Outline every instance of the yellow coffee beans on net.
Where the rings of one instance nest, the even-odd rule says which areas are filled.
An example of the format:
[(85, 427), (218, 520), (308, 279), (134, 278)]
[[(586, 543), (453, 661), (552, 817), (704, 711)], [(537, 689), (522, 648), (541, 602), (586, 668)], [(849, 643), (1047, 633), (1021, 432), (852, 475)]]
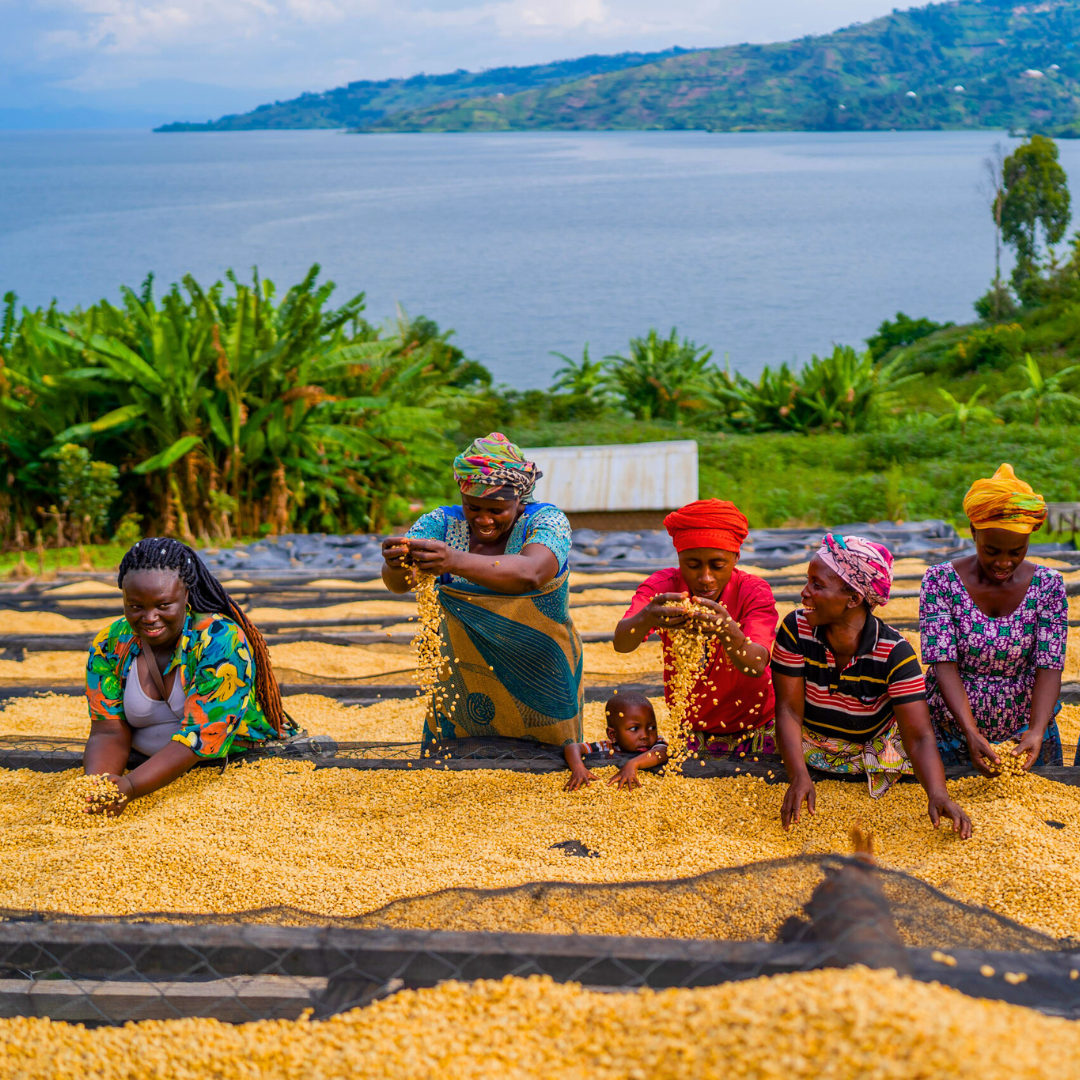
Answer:
[(137, 1080), (180, 1076), (186, 1080), (233, 1080), (362, 1077), (366, 1080), (535, 1080), (557, 1076), (569, 1080), (867, 1080), (968, 1080), (1076, 1080), (1080, 1075), (1080, 1024), (1001, 1002), (971, 998), (941, 985), (900, 978), (890, 971), (857, 967), (762, 977), (708, 987), (603, 993), (541, 977), (444, 983), (432, 988), (402, 991), (376, 1003), (323, 1021), (262, 1021), (234, 1026), (207, 1019), (163, 1020), (89, 1029), (39, 1018), (0, 1019), (0, 1080)]
[(1025, 778), (1031, 775), (1022, 768), (1025, 760), (1024, 756), (1016, 756), (1013, 752), (1018, 744), (1014, 741), (1008, 741), (998, 744), (993, 744), (993, 750), (999, 759), (999, 763), (996, 767), (991, 764), (991, 769), (997, 778), (1008, 781), (1017, 778)]
[[(850, 829), (857, 820), (874, 833), (876, 858), (885, 868), (907, 871), (959, 900), (978, 905), (1056, 937), (1080, 935), (1080, 788), (1029, 775), (1015, 784), (978, 776), (948, 782), (949, 792), (973, 818), (973, 839), (960, 842), (945, 822), (936, 831), (927, 819), (926, 795), (917, 783), (898, 783), (881, 799), (871, 800), (862, 781), (822, 781), (817, 784), (817, 813), (785, 832), (778, 816), (786, 787), (754, 777), (699, 779), (638, 773), (643, 784), (631, 794), (600, 782), (574, 793), (564, 793), (565, 771), (537, 774), (497, 770), (315, 768), (312, 762), (278, 759), (190, 771), (171, 785), (133, 802), (105, 829), (73, 829), (52, 824), (52, 810), (72, 775), (0, 769), (0, 907), (73, 913), (122, 915), (151, 911), (227, 913), (283, 904), (326, 916), (364, 917), (394, 902), (454, 888), (497, 888), (546, 881), (578, 883), (662, 882), (795, 855), (850, 851)], [(764, 896), (752, 872), (726, 902), (722, 927), (708, 895), (644, 893), (636, 910), (596, 906), (583, 921), (579, 898), (570, 892), (559, 918), (584, 933), (767, 938), (791, 911), (792, 888)], [(517, 911), (479, 903), (469, 929), (516, 930)], [(600, 857), (569, 857), (551, 845), (575, 839)], [(426, 928), (459, 928), (460, 909), (449, 927), (417, 905)], [(604, 782), (614, 767), (599, 765), (593, 770)], [(940, 940), (933, 947), (951, 950), (955, 943)]]
[(54, 804), (53, 823), (69, 828), (83, 828), (108, 824), (113, 820), (106, 811), (111, 806), (123, 802), (125, 798), (114, 782), (105, 775), (79, 775), (67, 778)]

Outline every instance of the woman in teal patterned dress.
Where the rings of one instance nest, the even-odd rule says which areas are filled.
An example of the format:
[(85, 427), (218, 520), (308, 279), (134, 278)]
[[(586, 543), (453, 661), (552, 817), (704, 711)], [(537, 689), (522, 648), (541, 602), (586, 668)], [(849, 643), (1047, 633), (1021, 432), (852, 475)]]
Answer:
[(536, 502), (531, 495), (540, 473), (503, 434), (493, 433), (476, 441), (454, 460), (454, 475), (462, 494), (460, 505), (441, 507), (423, 516), (403, 537), (391, 537), (383, 542), (383, 579), (392, 592), (403, 593), (415, 588), (418, 574), (435, 575), (442, 618), (440, 628), (443, 669), (425, 724), (424, 741), (430, 743), (467, 736), (494, 735), (529, 739), (559, 746), (582, 740), (582, 648), (568, 611), (568, 559), (572, 535), (567, 517), (553, 505)]

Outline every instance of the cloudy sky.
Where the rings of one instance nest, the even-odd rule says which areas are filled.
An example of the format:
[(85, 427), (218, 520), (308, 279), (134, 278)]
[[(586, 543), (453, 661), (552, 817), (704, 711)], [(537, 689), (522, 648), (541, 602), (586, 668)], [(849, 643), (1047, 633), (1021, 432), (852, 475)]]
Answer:
[(308, 0), (0, 0), (0, 123), (23, 114), (86, 108), (119, 114), (198, 119), (354, 80), (538, 62), (586, 54), (780, 40), (829, 30), (886, 13), (894, 5), (883, 0)]

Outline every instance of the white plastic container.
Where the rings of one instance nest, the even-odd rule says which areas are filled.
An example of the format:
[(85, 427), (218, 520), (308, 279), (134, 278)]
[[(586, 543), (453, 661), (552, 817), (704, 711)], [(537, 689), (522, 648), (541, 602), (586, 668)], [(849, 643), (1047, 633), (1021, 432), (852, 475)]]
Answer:
[(543, 475), (536, 485), (535, 499), (552, 503), (566, 513), (597, 512), (662, 511), (678, 508), (698, 498), (698, 447), (695, 440), (586, 446), (521, 448), (525, 457), (536, 462)]

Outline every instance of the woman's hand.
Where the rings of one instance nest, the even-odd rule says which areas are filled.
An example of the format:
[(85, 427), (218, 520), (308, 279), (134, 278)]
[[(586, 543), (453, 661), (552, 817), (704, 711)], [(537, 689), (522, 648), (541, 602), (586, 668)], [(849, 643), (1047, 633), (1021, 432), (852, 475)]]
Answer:
[(120, 789), (120, 795), (117, 800), (110, 804), (93, 803), (88, 796), (86, 813), (104, 813), (110, 817), (119, 817), (130, 803), (133, 793), (131, 784), (127, 777), (115, 774), (102, 774)]
[(797, 824), (800, 819), (802, 805), (805, 801), (807, 811), (810, 815), (814, 815), (816, 808), (816, 791), (815, 786), (808, 773), (797, 776), (790, 784), (784, 798), (781, 809), (781, 821), (784, 829), (788, 830), (793, 823)]
[(745, 637), (741, 628), (722, 603), (699, 597), (694, 600), (688, 618), (698, 624), (705, 633), (731, 640), (740, 641)]
[(608, 781), (608, 785), (615, 784), (618, 790), (625, 788), (632, 791), (635, 787), (641, 786), (641, 782), (637, 775), (638, 768), (636, 760), (629, 762), (620, 768)]
[(387, 565), (396, 570), (406, 569), (410, 564), (410, 539), (403, 537), (388, 537), (382, 541), (382, 555)]
[(1017, 740), (1017, 745), (1012, 752), (1013, 756), (1024, 758), (1022, 767), (1025, 771), (1031, 768), (1041, 753), (1043, 742), (1043, 733), (1034, 731), (1030, 728)]
[(582, 788), (599, 779), (599, 778), (584, 766), (572, 768), (571, 775), (564, 786), (564, 790), (571, 792)]
[(741, 627), (722, 603), (704, 598), (694, 598), (689, 615), (689, 620), (709, 636), (717, 639), (733, 665), (742, 673), (756, 678), (764, 674), (770, 659), (770, 653), (768, 649), (751, 641)]
[(972, 823), (961, 807), (944, 792), (933, 792), (928, 795), (928, 814), (932, 824), (935, 829), (939, 827), (940, 817), (951, 819), (954, 833), (959, 833), (961, 839), (966, 840), (970, 838), (972, 833)]
[(970, 730), (965, 733), (972, 763), (979, 772), (988, 777), (996, 776), (998, 770), (994, 767), (1000, 764), (1000, 760), (989, 741), (977, 730)]
[(641, 613), (649, 629), (671, 630), (683, 628), (691, 617), (690, 612), (677, 605), (688, 599), (687, 594), (681, 593), (655, 594)]
[(456, 555), (460, 554), (443, 541), (430, 539), (411, 539), (408, 546), (411, 562), (418, 572), (437, 576), (454, 572)]
[(689, 612), (680, 605), (687, 600), (687, 594), (679, 593), (655, 594), (639, 611), (622, 618), (616, 626), (613, 643), (615, 651), (621, 653), (633, 652), (654, 630), (674, 630), (682, 628), (687, 624)]

